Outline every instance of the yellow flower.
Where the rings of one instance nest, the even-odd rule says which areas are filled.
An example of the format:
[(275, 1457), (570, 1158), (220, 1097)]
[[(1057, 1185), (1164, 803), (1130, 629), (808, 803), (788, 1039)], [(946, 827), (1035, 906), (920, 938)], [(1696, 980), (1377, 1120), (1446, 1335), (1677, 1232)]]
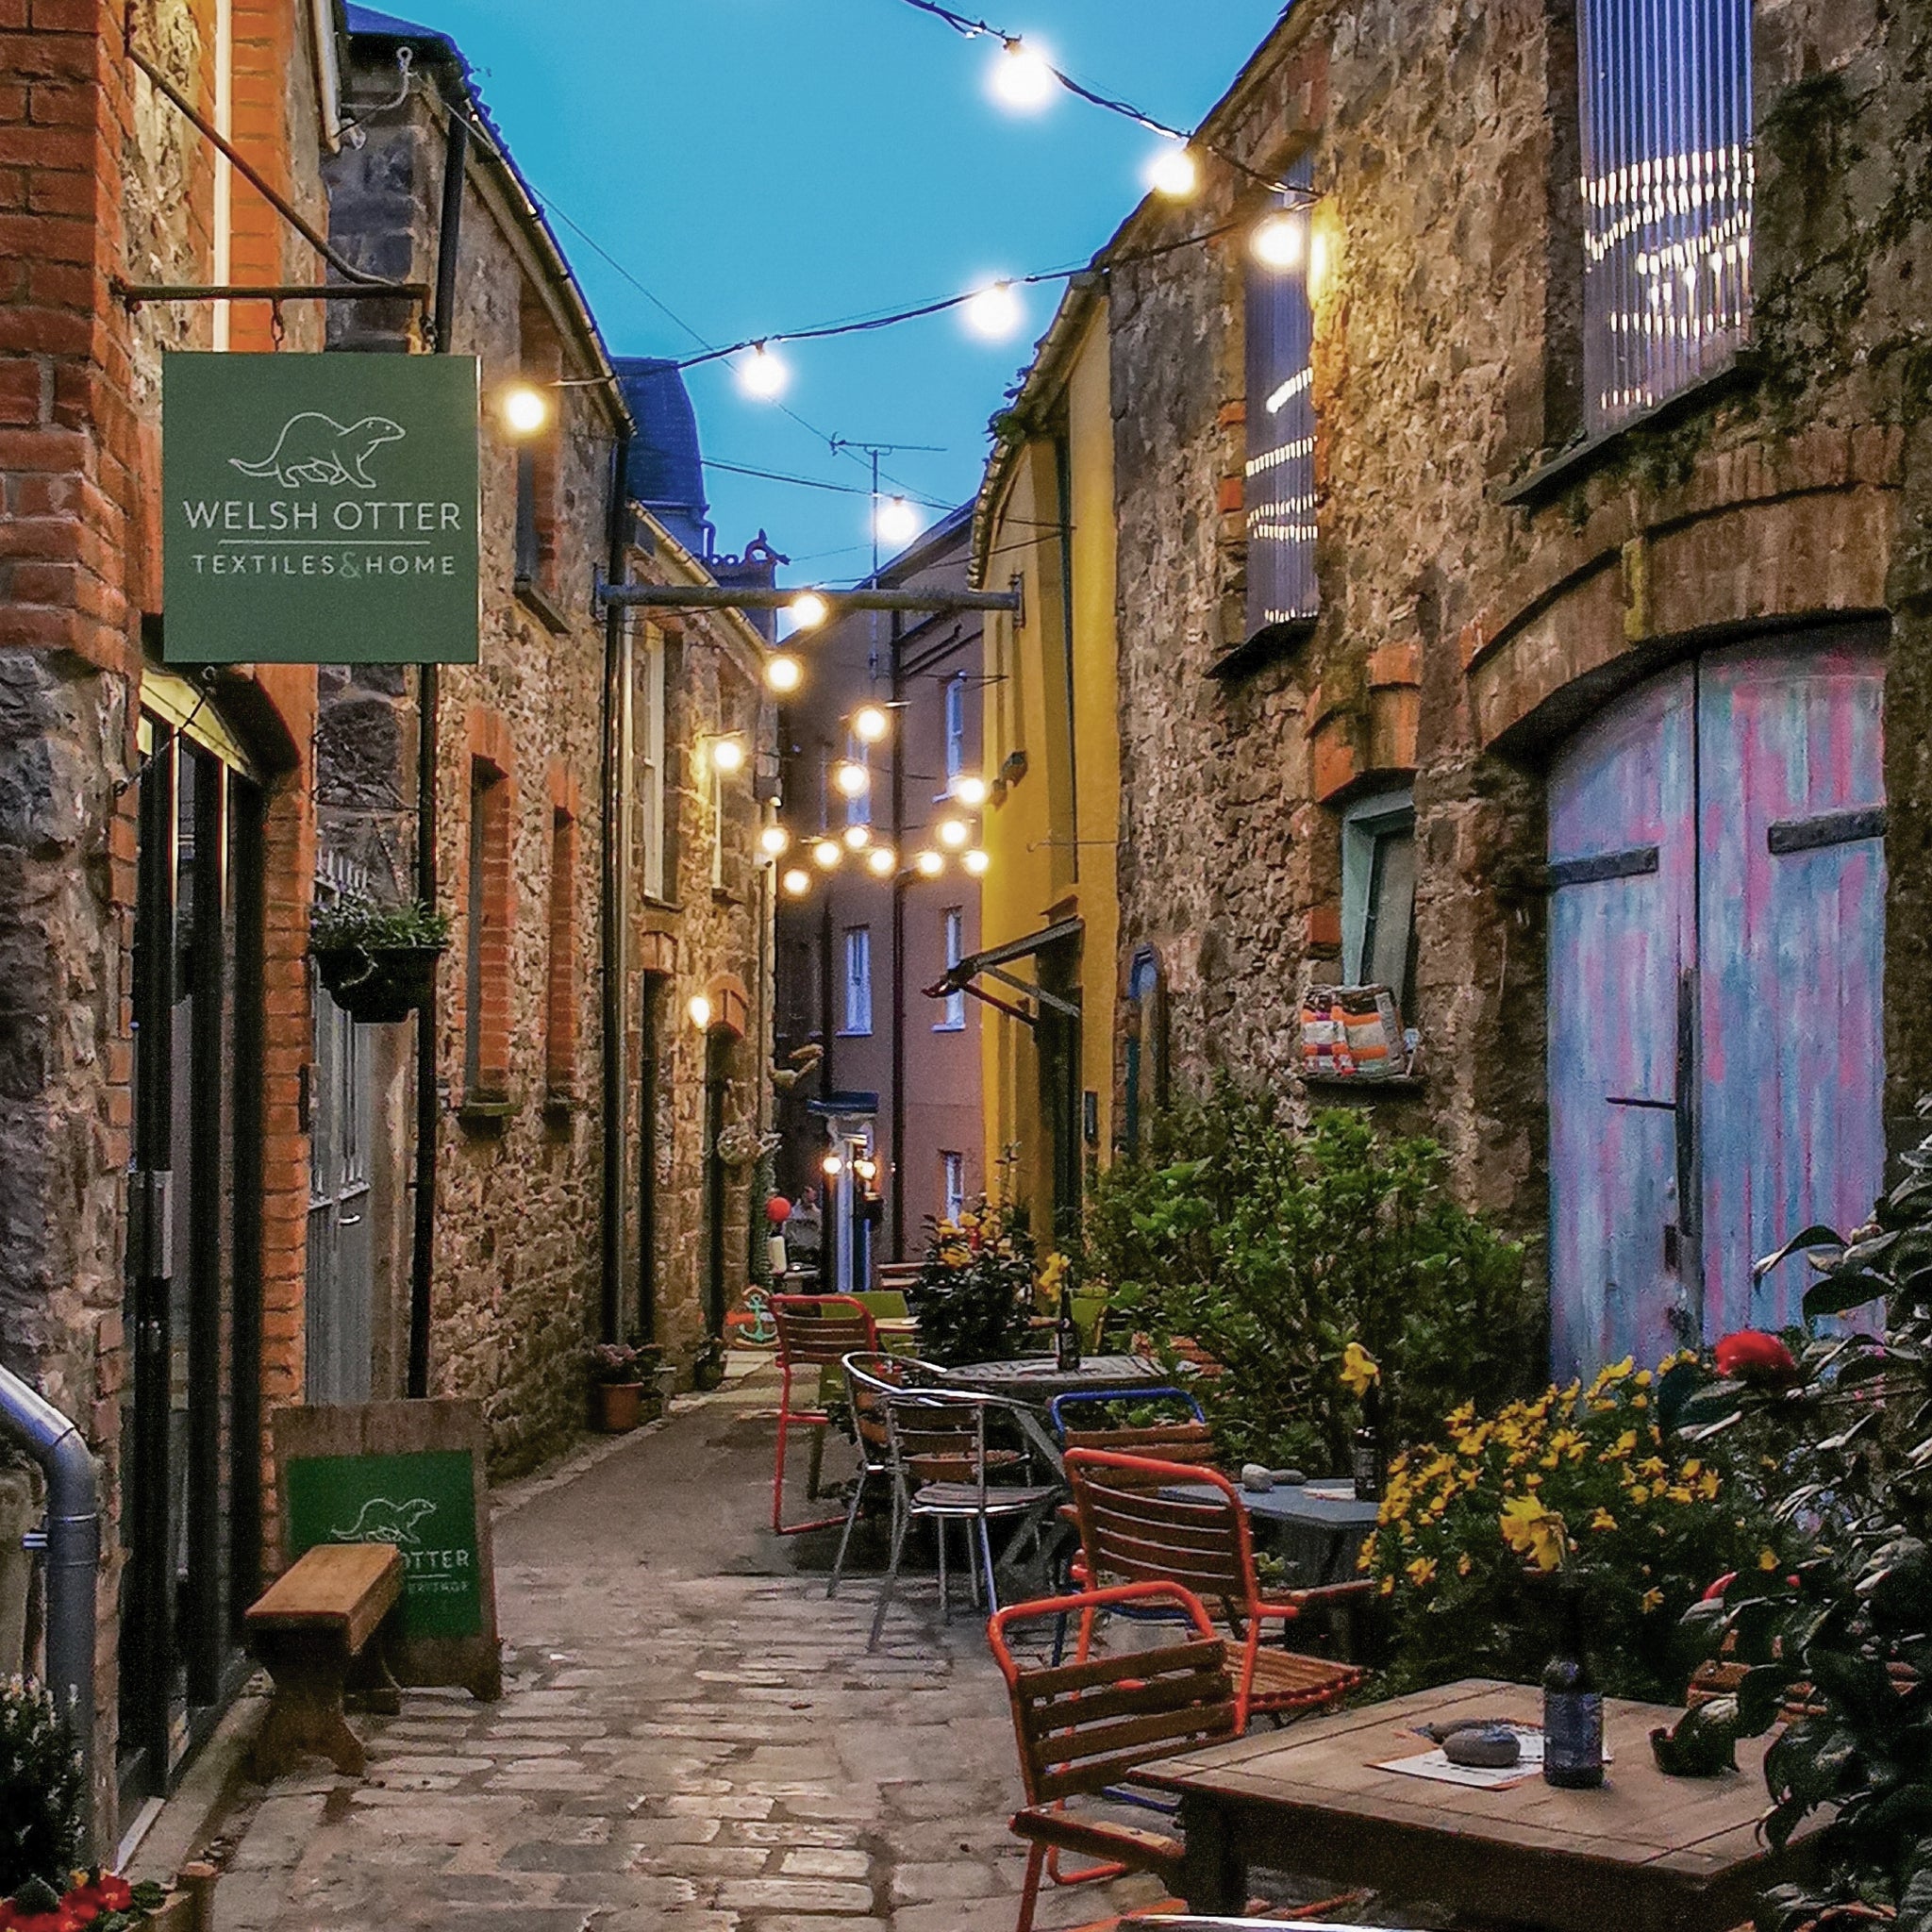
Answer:
[(1341, 1381), (1357, 1399), (1364, 1398), (1371, 1385), (1379, 1384), (1381, 1374), (1378, 1364), (1358, 1342), (1351, 1341), (1346, 1346), (1340, 1374)]
[(1532, 1494), (1509, 1498), (1499, 1519), (1503, 1540), (1513, 1550), (1530, 1558), (1541, 1571), (1552, 1571), (1561, 1563), (1565, 1542), (1565, 1525), (1562, 1518)]
[(1395, 1581), (1392, 1575), (1383, 1577), (1379, 1590), (1379, 1594), (1383, 1596), (1392, 1595), (1395, 1586)]
[(1641, 1483), (1631, 1485), (1629, 1491), (1633, 1503), (1640, 1507), (1647, 1505), (1651, 1499), (1652, 1491), (1648, 1485)]
[(1459, 1576), (1467, 1577), (1473, 1570), (1473, 1557), (1469, 1552), (1465, 1551), (1457, 1557), (1457, 1570)]
[(1597, 1507), (1591, 1524), (1591, 1530), (1607, 1532), (1615, 1531), (1618, 1526), (1615, 1517), (1605, 1507)]
[(1694, 1502), (1692, 1491), (1687, 1487), (1680, 1485), (1673, 1485), (1664, 1491), (1668, 1500), (1681, 1506), (1687, 1506)]
[(1357, 1570), (1365, 1572), (1372, 1568), (1374, 1559), (1377, 1539), (1375, 1534), (1372, 1532), (1364, 1542), (1357, 1559)]
[(1767, 1573), (1774, 1571), (1778, 1564), (1778, 1558), (1774, 1550), (1768, 1546), (1760, 1549), (1757, 1559), (1758, 1569)]
[(1706, 1470), (1697, 1481), (1697, 1492), (1707, 1500), (1716, 1500), (1721, 1491), (1721, 1481), (1716, 1470)]
[(1662, 1591), (1658, 1589), (1653, 1588), (1644, 1592), (1641, 1600), (1641, 1607), (1643, 1613), (1648, 1614), (1660, 1607), (1664, 1600)]
[(1419, 1557), (1407, 1566), (1407, 1573), (1412, 1584), (1420, 1588), (1433, 1581), (1437, 1573), (1437, 1563), (1434, 1557)]

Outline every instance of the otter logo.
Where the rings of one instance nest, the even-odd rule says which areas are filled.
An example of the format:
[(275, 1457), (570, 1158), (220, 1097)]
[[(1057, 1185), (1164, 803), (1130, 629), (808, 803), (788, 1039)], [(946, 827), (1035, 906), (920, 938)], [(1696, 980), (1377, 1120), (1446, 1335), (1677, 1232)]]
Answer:
[(421, 1520), (434, 1511), (436, 1505), (429, 1499), (419, 1497), (397, 1503), (382, 1497), (371, 1497), (365, 1502), (355, 1524), (346, 1528), (338, 1526), (330, 1531), (331, 1540), (341, 1542), (384, 1541), (414, 1547), (419, 1543), (414, 1528)]
[(272, 453), (254, 463), (231, 456), (229, 465), (250, 477), (275, 477), (286, 491), (306, 485), (374, 491), (378, 485), (365, 467), (372, 453), (382, 445), (401, 441), (407, 432), (391, 418), (372, 414), (346, 427), (321, 412), (306, 411), (293, 416), (284, 425)]

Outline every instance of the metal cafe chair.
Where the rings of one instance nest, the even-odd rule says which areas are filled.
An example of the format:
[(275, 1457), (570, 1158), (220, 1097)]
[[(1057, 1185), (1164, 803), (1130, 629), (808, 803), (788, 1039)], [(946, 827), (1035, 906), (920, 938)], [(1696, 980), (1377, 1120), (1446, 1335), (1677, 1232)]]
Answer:
[[(827, 1599), (836, 1595), (852, 1535), (868, 1488), (875, 1479), (891, 1484), (892, 1473), (883, 1399), (914, 1387), (943, 1387), (947, 1371), (912, 1356), (892, 1351), (847, 1354), (841, 1361), (855, 1441), (861, 1464), (851, 1492), (842, 1531), (826, 1592)], [(899, 1501), (897, 1487), (893, 1486), (893, 1516), (896, 1524)]]
[[(873, 1316), (863, 1305), (847, 1296), (774, 1295), (770, 1305), (777, 1331), (776, 1348), (781, 1375), (777, 1439), (772, 1501), (772, 1529), (780, 1536), (837, 1526), (842, 1519), (836, 1515), (787, 1525), (783, 1519), (783, 1493), (789, 1435), (794, 1424), (814, 1428), (820, 1444), (830, 1417), (824, 1407), (822, 1384), (824, 1370), (837, 1367), (848, 1353), (876, 1351), (877, 1338)], [(801, 1407), (794, 1399), (794, 1380), (805, 1375), (810, 1403)], [(816, 1454), (810, 1493), (816, 1494)]]
[[(913, 1520), (932, 1521), (939, 1549), (939, 1586), (942, 1620), (951, 1621), (945, 1539), (954, 1522), (966, 1525), (974, 1602), (979, 1603), (982, 1575), (989, 1607), (997, 1607), (997, 1584), (990, 1534), (992, 1521), (1035, 1522), (1065, 1493), (1060, 1483), (1001, 1482), (999, 1475), (1031, 1473), (1021, 1407), (993, 1396), (955, 1390), (908, 1390), (881, 1396), (894, 1508), (890, 1562), (877, 1599), (868, 1649), (875, 1648), (897, 1584), (906, 1536)], [(988, 1422), (1011, 1430), (1019, 1448), (988, 1441)]]

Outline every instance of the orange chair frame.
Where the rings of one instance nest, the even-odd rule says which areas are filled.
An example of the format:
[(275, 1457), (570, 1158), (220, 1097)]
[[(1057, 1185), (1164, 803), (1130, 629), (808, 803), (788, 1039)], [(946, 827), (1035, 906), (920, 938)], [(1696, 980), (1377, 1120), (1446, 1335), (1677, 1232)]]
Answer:
[[(879, 1348), (874, 1319), (864, 1304), (847, 1295), (805, 1296), (776, 1294), (770, 1302), (777, 1331), (776, 1348), (781, 1374), (781, 1385), (771, 1518), (773, 1532), (783, 1537), (839, 1525), (845, 1521), (843, 1513), (790, 1524), (783, 1521), (783, 1494), (789, 1436), (794, 1424), (824, 1430), (831, 1417), (818, 1403), (823, 1370), (840, 1365), (848, 1353), (874, 1353)], [(811, 1406), (793, 1406), (794, 1379), (802, 1371), (810, 1376)]]

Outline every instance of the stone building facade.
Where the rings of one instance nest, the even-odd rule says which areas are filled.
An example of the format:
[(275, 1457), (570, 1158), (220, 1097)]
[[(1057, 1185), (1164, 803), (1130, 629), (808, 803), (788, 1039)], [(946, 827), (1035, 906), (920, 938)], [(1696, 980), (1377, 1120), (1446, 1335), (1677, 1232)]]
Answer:
[[(1801, 1283), (1753, 1290), (1748, 1260), (1807, 1220), (1858, 1218), (1928, 1076), (1924, 987), (1925, 346), (1911, 280), (1931, 216), (1913, 143), (1929, 29), (1910, 10), (1803, 0), (1682, 0), (1736, 29), (1725, 73), (1651, 69), (1662, 127), (1686, 86), (1724, 98), (1730, 132), (1623, 154), (1583, 100), (1577, 37), (1597, 34), (1594, 86), (1639, 86), (1593, 0), (1415, 7), (1303, 0), (1268, 39), (1202, 129), (1204, 195), (1187, 208), (1147, 202), (1095, 261), (1108, 285), (1119, 550), (1120, 953), (1155, 958), (1175, 1076), (1197, 1083), (1217, 1067), (1289, 1089), (1302, 1105), (1348, 1096), (1444, 1141), (1466, 1197), (1526, 1238), (1552, 1276), (1557, 1366), (1789, 1314)], [(1420, 1044), (1410, 1075), (1384, 1086), (1301, 1084), (1301, 990), (1369, 977), (1398, 983)], [(1306, 319), (1300, 363), (1245, 244), (1274, 203), (1303, 225), (1292, 262)], [(1309, 574), (1285, 603), (1259, 596), (1265, 549), (1301, 541)], [(1364, 902), (1414, 927), (1370, 960)], [(1630, 380), (1604, 375), (1619, 333), (1657, 364)], [(1838, 1053), (1814, 1066), (1805, 1040), (1822, 1026)], [(1303, 441), (1274, 426), (1307, 402)]]

